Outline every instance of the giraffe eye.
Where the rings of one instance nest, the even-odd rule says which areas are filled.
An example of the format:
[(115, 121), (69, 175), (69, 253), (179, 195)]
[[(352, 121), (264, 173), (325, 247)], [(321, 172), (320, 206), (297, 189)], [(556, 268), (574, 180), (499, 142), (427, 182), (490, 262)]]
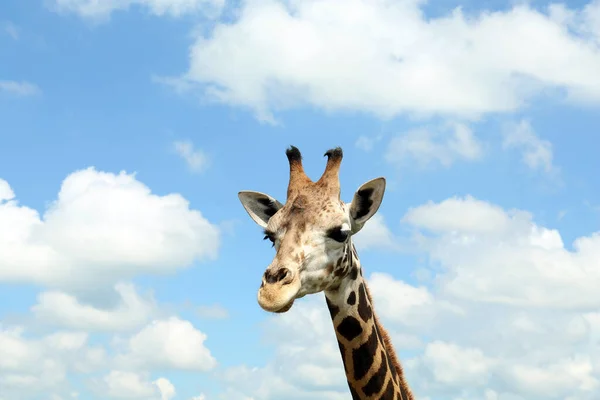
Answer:
[(327, 236), (328, 237), (338, 242), (345, 242), (348, 238), (350, 234), (350, 230), (342, 230), (342, 226), (338, 226), (328, 230), (326, 234)]
[(275, 242), (275, 236), (272, 232), (266, 231), (264, 231), (265, 235), (263, 238), (263, 240), (267, 240), (267, 239), (271, 241), (273, 246), (274, 246)]

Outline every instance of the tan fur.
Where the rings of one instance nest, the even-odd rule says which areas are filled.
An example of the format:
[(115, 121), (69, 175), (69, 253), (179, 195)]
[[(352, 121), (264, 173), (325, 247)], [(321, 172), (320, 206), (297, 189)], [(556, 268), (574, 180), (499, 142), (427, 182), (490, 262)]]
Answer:
[(303, 168), (302, 162), (300, 158), (300, 160), (289, 160), (290, 174), (287, 195), (288, 200), (296, 196), (300, 191), (307, 186), (312, 182), (305, 172)]
[(317, 181), (317, 185), (325, 188), (330, 193), (339, 197), (340, 190), (339, 175), (340, 166), (341, 166), (342, 157), (338, 155), (329, 155), (325, 170), (322, 175), (320, 179)]

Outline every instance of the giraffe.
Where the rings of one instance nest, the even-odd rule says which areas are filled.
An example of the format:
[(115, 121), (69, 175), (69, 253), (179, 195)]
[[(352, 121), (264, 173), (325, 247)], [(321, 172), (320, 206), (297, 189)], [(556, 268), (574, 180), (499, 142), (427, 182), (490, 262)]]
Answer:
[(397, 358), (389, 336), (378, 320), (373, 308), (373, 303), (352, 238), (379, 209), (385, 189), (385, 178), (381, 177), (366, 182), (356, 191), (350, 204), (340, 200), (339, 170), (343, 156), (341, 147), (328, 150), (325, 170), (318, 181), (314, 182), (304, 173), (301, 154), (297, 147), (291, 146), (286, 151), (290, 172), (285, 205), (269, 195), (254, 191), (240, 191), (238, 196), (247, 213), (264, 230), (265, 238), (271, 241), (276, 251), (275, 257), (264, 273), (257, 297), (260, 307), (268, 312), (283, 313), (290, 310), (295, 300), (310, 294), (323, 292), (336, 335), (352, 400), (415, 400), (405, 378), (403, 369)]

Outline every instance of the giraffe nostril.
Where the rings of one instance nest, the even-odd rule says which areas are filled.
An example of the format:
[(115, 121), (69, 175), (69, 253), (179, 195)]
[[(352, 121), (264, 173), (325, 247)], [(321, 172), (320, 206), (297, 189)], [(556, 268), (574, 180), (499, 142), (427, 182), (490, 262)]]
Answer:
[(287, 279), (291, 276), (291, 272), (289, 269), (285, 268), (281, 268), (275, 271), (267, 270), (265, 273), (265, 280), (270, 284), (280, 282)]

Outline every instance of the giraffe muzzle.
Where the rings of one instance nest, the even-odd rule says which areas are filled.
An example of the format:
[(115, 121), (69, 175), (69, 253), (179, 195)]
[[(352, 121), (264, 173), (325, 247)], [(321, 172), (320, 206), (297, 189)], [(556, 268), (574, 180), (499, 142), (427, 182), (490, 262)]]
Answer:
[(279, 313), (288, 311), (291, 307), (300, 289), (301, 283), (298, 274), (294, 274), (292, 270), (284, 267), (278, 268), (270, 268), (266, 270), (263, 276), (262, 283), (258, 292), (258, 301), (260, 306), (266, 311)]

